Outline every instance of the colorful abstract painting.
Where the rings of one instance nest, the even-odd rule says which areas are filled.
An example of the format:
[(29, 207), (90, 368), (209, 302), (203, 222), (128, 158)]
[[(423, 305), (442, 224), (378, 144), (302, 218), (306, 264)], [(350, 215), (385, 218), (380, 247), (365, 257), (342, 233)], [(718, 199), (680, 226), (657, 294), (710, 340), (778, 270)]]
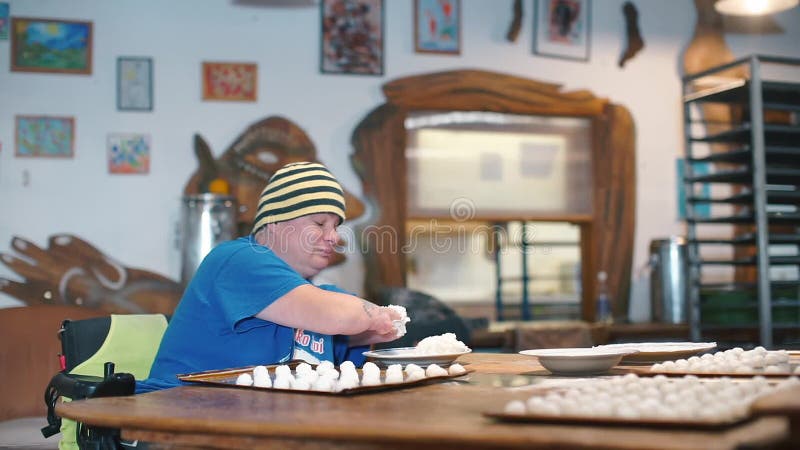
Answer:
[(9, 37), (9, 4), (6, 2), (0, 2), (0, 40), (7, 40)]
[(150, 138), (148, 135), (131, 133), (114, 133), (108, 135), (107, 142), (107, 152), (109, 173), (116, 174), (144, 174), (149, 173), (150, 159)]
[(383, 22), (383, 0), (321, 0), (320, 7), (322, 24), (321, 43), (321, 73), (329, 73), (375, 75), (382, 75), (384, 63), (383, 46), (384, 39)]
[(11, 71), (68, 73), (79, 74), (91, 74), (92, 66), (92, 22), (86, 22), (14, 17), (12, 20)]
[(251, 63), (236, 63), (204, 62), (202, 66), (203, 76), (203, 100), (240, 101), (257, 101), (257, 64)]
[(15, 155), (19, 157), (54, 157), (69, 158), (73, 157), (73, 149), (75, 129), (74, 118), (70, 117), (28, 116), (16, 116), (16, 148)]
[(415, 51), (421, 53), (435, 53), (460, 54), (460, 0), (415, 0)]

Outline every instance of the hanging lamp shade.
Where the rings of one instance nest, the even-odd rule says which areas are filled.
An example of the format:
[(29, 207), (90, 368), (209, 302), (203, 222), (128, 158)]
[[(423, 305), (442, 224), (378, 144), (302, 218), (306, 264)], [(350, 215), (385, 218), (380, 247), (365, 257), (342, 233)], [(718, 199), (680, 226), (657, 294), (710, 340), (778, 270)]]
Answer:
[(744, 16), (758, 16), (777, 13), (797, 6), (800, 0), (720, 0), (715, 3), (715, 9), (722, 14)]

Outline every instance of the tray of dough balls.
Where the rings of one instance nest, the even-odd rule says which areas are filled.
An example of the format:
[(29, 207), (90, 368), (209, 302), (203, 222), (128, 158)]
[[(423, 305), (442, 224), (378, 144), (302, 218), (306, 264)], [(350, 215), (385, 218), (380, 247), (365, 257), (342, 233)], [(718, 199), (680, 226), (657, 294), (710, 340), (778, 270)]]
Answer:
[(377, 392), (422, 385), (437, 380), (454, 379), (472, 372), (457, 363), (445, 368), (436, 364), (424, 366), (409, 364), (404, 367), (398, 363), (383, 369), (371, 362), (366, 362), (362, 368), (356, 368), (352, 362), (347, 361), (336, 367), (328, 361), (313, 365), (300, 361), (292, 361), (285, 364), (271, 365), (262, 365), (233, 369), (199, 372), (177, 376), (183, 381), (219, 386), (299, 393), (346, 395)]
[(504, 422), (529, 422), (585, 424), (594, 425), (646, 426), (696, 428), (713, 428), (730, 426), (749, 420), (752, 416), (750, 406), (756, 399), (780, 389), (787, 389), (800, 385), (800, 381), (796, 376), (779, 380), (758, 376), (749, 379), (724, 377), (712, 379), (689, 375), (679, 378), (663, 376), (643, 377), (631, 373), (611, 378), (584, 378), (560, 387), (554, 387), (506, 403), (502, 411), (483, 412), (485, 416)]
[(769, 377), (785, 377), (795, 375), (800, 375), (800, 358), (785, 350), (777, 350), (769, 351), (759, 345), (751, 350), (745, 350), (739, 347), (713, 353), (707, 353), (700, 356), (693, 356), (689, 358), (662, 362), (629, 370), (641, 375), (655, 375), (680, 376), (690, 374), (700, 376), (714, 376), (747, 377), (758, 375)]

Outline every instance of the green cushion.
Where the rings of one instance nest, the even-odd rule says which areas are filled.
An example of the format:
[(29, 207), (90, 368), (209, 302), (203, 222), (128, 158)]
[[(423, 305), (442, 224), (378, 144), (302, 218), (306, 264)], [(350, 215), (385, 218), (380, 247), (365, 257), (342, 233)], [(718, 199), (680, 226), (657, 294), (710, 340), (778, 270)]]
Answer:
[[(138, 380), (147, 378), (167, 325), (166, 317), (161, 314), (132, 314), (118, 315), (112, 314), (110, 329), (103, 343), (95, 354), (75, 367), (70, 373), (79, 375), (104, 376), (104, 363), (111, 361), (115, 364), (115, 372), (123, 372), (130, 373)], [(78, 450), (76, 439), (76, 423), (69, 419), (63, 419), (61, 429), (61, 439), (59, 443), (60, 450)], [(71, 400), (62, 397), (63, 401)]]

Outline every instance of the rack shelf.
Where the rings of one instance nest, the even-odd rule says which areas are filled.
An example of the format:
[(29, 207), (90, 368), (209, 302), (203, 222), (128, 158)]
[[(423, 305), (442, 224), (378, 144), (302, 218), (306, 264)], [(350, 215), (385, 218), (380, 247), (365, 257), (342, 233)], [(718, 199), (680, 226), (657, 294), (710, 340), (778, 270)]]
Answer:
[[(727, 103), (737, 105), (746, 105), (750, 103), (750, 94), (751, 82), (747, 80), (737, 80), (730, 83), (685, 95), (684, 102), (702, 102)], [(784, 82), (762, 81), (762, 101), (765, 109), (786, 110), (797, 110), (800, 106), (800, 94), (795, 83)]]
[[(763, 136), (766, 146), (785, 147), (797, 142), (800, 137), (800, 127), (791, 125), (763, 125)], [(749, 141), (753, 132), (752, 125), (748, 123), (744, 123), (737, 127), (731, 129), (701, 137), (691, 137), (689, 140), (695, 143), (720, 143), (737, 144)]]
[[(687, 201), (694, 203), (717, 203), (740, 204), (752, 204), (754, 199), (752, 193), (753, 192), (745, 191), (728, 197), (720, 198), (711, 198), (695, 196), (691, 196), (687, 197)], [(768, 204), (800, 204), (800, 192), (788, 191), (772, 191), (766, 190), (766, 199)]]
[[(747, 282), (742, 282), (738, 283), (735, 282), (731, 283), (702, 283), (698, 285), (701, 290), (705, 289), (718, 292), (727, 291), (743, 291), (756, 289), (758, 287), (757, 283)], [(772, 289), (791, 288), (800, 287), (800, 280), (781, 280), (779, 281), (772, 281)]]
[[(755, 213), (747, 213), (730, 216), (725, 216), (705, 218), (706, 217), (689, 217), (686, 221), (697, 224), (754, 224), (757, 218)], [(800, 225), (800, 214), (796, 213), (767, 213), (766, 216), (769, 219), (770, 223), (777, 224)]]
[[(753, 325), (749, 323), (731, 323), (733, 324), (717, 325), (704, 325), (703, 329), (710, 331), (730, 331), (733, 329), (741, 329), (748, 330), (753, 328)], [(797, 331), (797, 326), (796, 322), (788, 322), (784, 323), (775, 323), (771, 326), (775, 330), (780, 330)]]
[[(691, 263), (702, 265), (745, 266), (754, 266), (758, 264), (757, 257), (752, 257), (735, 259), (706, 259), (690, 260)], [(800, 264), (800, 256), (771, 256), (767, 259), (770, 265), (796, 265)]]
[[(756, 245), (756, 237), (754, 233), (745, 233), (728, 238), (700, 238), (689, 240), (688, 243), (693, 244), (716, 244), (739, 245)], [(800, 244), (800, 235), (790, 234), (771, 233), (769, 237), (769, 244), (775, 245), (786, 244)]]
[[(743, 184), (752, 184), (753, 172), (750, 168), (736, 168), (738, 169), (724, 170), (710, 174), (696, 176), (689, 179), (690, 182), (709, 183), (713, 182)], [(794, 184), (800, 176), (800, 168), (784, 167), (766, 167), (766, 182), (772, 184)]]
[[(788, 269), (800, 274), (800, 194), (800, 81), (761, 79), (765, 68), (777, 65), (790, 71), (800, 70), (800, 59), (756, 55), (683, 78), (683, 92), (686, 152), (684, 175), (689, 275), (690, 330), (693, 340), (701, 340), (728, 331), (740, 337), (757, 338), (747, 343), (773, 347), (777, 338), (796, 342), (800, 328), (800, 280), (770, 280), (771, 269)], [(694, 89), (698, 81), (738, 66), (742, 67), (749, 79), (729, 80), (701, 90)], [(703, 115), (703, 106), (714, 103), (730, 106), (733, 123), (707, 119)], [(726, 282), (705, 280), (709, 266), (720, 266), (733, 273), (733, 280)], [(708, 184), (729, 188), (729, 195), (700, 193), (699, 187)], [(711, 246), (731, 248), (730, 256), (706, 256), (703, 250)], [(708, 231), (723, 225), (734, 225), (730, 236)], [(711, 164), (711, 173), (695, 173), (696, 164)], [(790, 247), (793, 251), (771, 252), (770, 246)], [(704, 204), (712, 213), (696, 214), (696, 208)], [(698, 131), (698, 124), (707, 125), (705, 132)], [(744, 277), (739, 274), (743, 270), (750, 275)]]
[[(715, 163), (735, 163), (744, 164), (752, 162), (752, 149), (749, 145), (744, 145), (739, 148), (733, 149), (727, 152), (715, 153), (702, 157), (690, 160), (696, 163), (708, 162)], [(765, 154), (769, 160), (778, 163), (792, 163), (797, 161), (800, 156), (800, 149), (794, 147), (782, 146), (766, 146), (764, 150)]]

